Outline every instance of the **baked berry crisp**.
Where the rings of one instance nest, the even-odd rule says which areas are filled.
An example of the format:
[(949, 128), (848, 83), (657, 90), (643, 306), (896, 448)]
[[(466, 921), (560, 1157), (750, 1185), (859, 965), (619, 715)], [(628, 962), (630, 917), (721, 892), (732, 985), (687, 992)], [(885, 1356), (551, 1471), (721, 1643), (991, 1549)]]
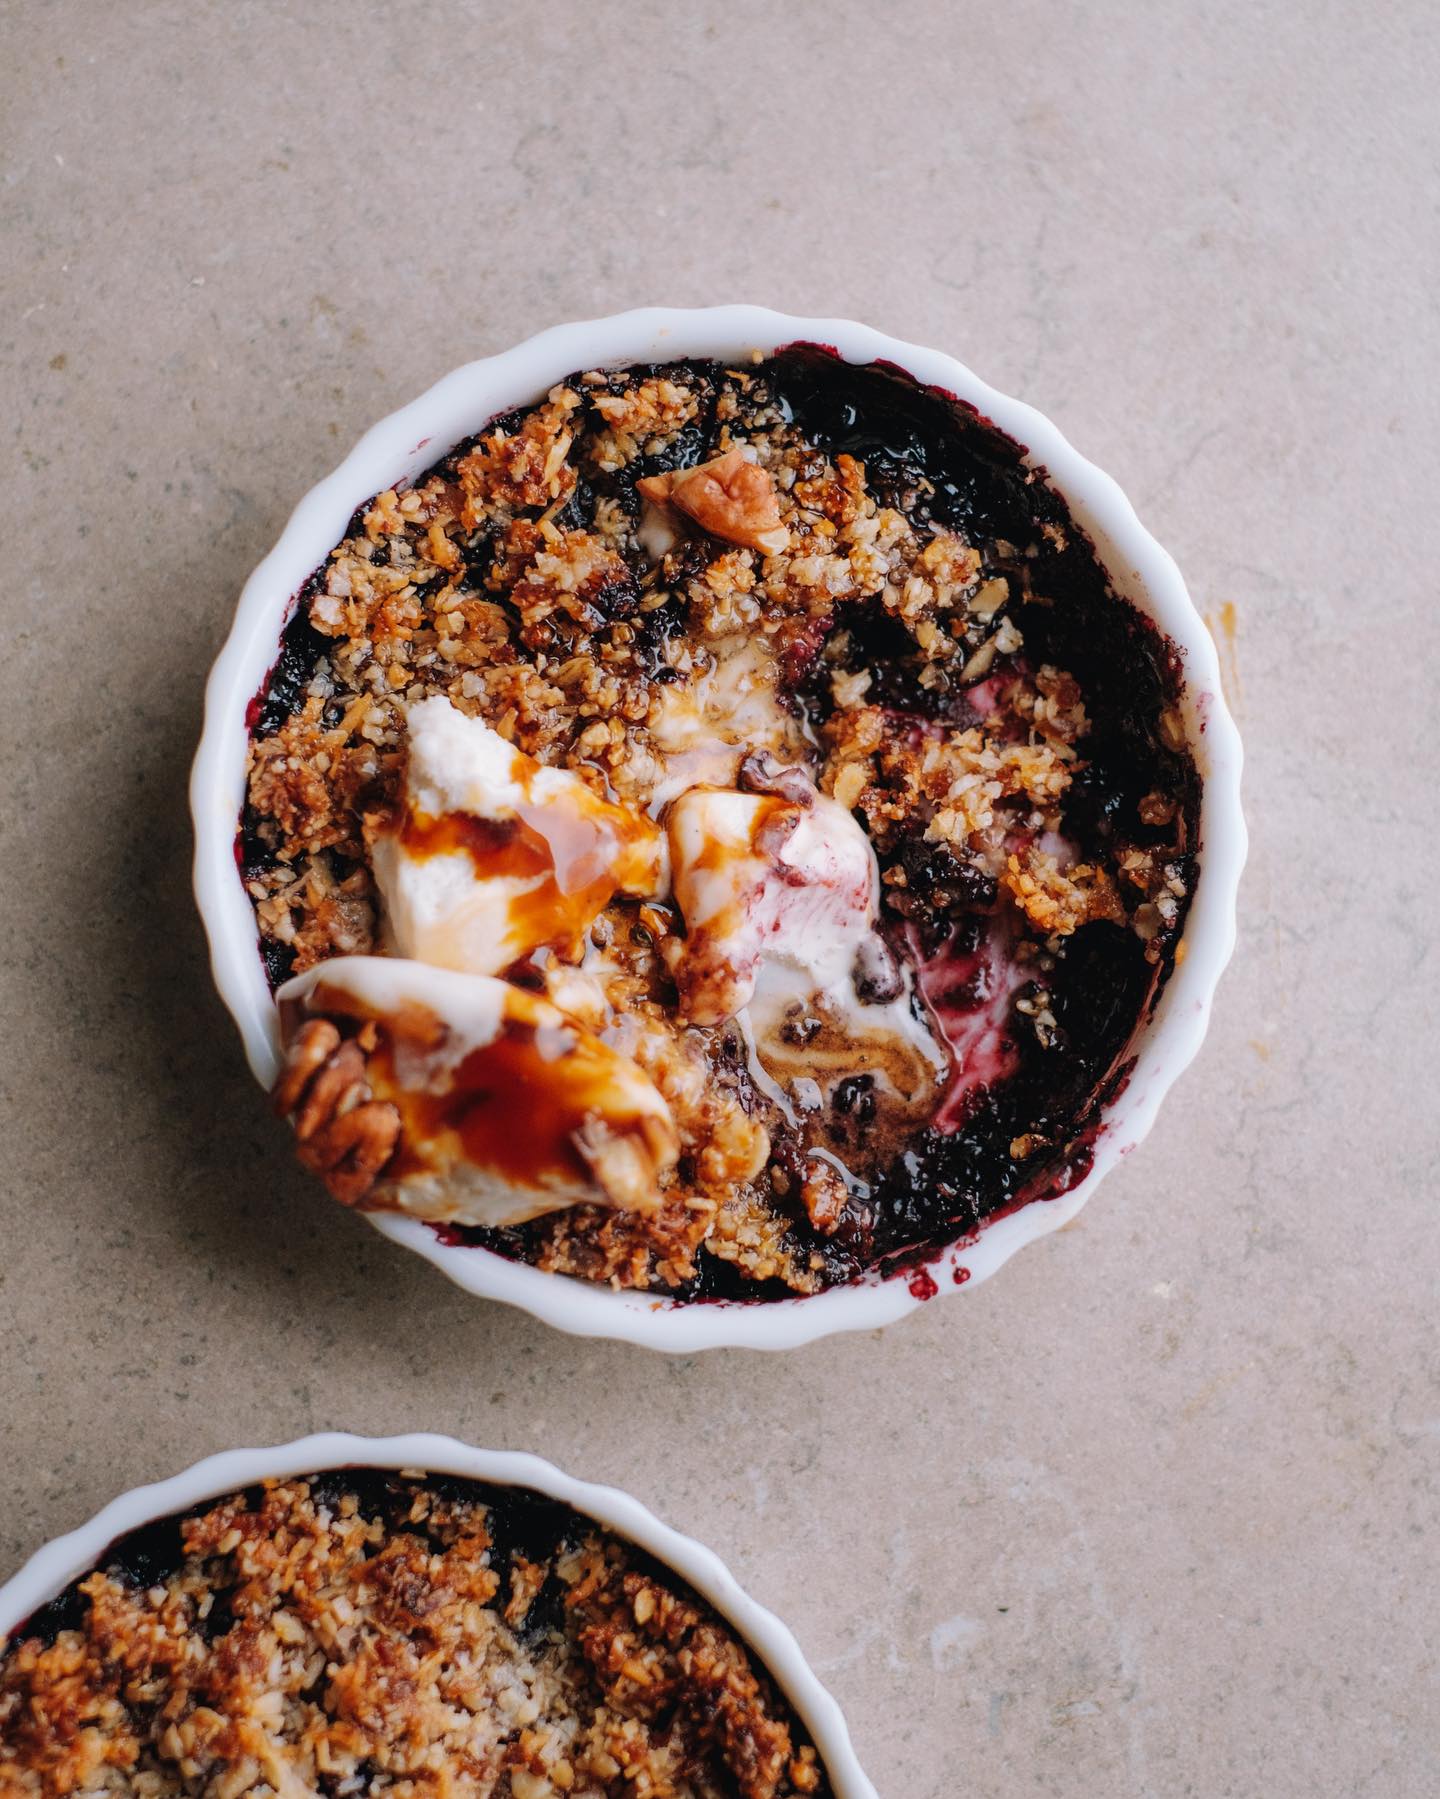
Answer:
[(803, 1726), (736, 1636), (680, 1578), (592, 1521), (538, 1494), (451, 1478), (350, 1469), (256, 1487), (120, 1539), (94, 1569), (0, 1645), (0, 1799), (56, 1799), (69, 1794), (327, 1797), (393, 1793), (399, 1799), (783, 1799), (832, 1791)]
[(1062, 1190), (1084, 1169), (1099, 1110), (1126, 1076), (1128, 1046), (1173, 965), (1193, 880), (1199, 781), (1179, 720), (1179, 655), (1111, 586), (1090, 541), (1024, 451), (973, 410), (884, 366), (857, 367), (799, 345), (739, 368), (705, 361), (577, 373), (530, 408), (494, 420), (413, 483), (376, 495), (302, 591), (252, 715), (249, 788), (237, 847), (290, 1057), (275, 1102), (294, 1121), (300, 1156), (345, 1204), (410, 1212), (451, 1238), (568, 1275), (685, 1298), (786, 1298), (914, 1264), (997, 1213)]

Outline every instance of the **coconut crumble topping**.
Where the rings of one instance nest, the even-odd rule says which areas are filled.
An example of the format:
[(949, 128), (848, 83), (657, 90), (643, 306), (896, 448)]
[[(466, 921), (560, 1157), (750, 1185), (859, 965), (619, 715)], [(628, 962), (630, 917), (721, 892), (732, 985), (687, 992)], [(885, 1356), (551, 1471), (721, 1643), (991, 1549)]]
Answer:
[[(1143, 1010), (1170, 968), (1191, 885), (1198, 783), (1175, 708), (1180, 679), (1164, 646), (1115, 594), (1061, 501), (994, 429), (893, 377), (789, 351), (746, 370), (705, 363), (579, 374), (367, 507), (306, 589), (257, 712), (241, 858), (273, 981), (339, 958), (405, 952), (530, 988), (635, 1066), (681, 1146), (648, 1207), (571, 1205), (476, 1239), (554, 1271), (679, 1294), (813, 1292), (909, 1247), (960, 1233), (1073, 1154)], [(414, 836), (408, 720), (441, 701), (490, 745), (478, 760), (565, 780), (598, 811), (684, 846), (685, 865), (592, 885), (580, 936), (528, 907), (524, 932), (484, 922), (523, 891), (568, 892), (558, 832), (522, 802), (468, 801), (468, 866), (454, 831), (424, 868), (400, 852)], [(862, 829), (872, 888), (831, 826), (804, 852), (830, 807)], [(532, 946), (506, 969), (483, 960), (481, 940)], [(341, 1093), (340, 1113), (376, 1097), (362, 1078)], [(847, 946), (840, 975), (810, 939)], [(1027, 1011), (1016, 997), (1040, 981), (1052, 1000)], [(340, 1021), (386, 1041), (385, 1019)], [(332, 1191), (357, 1185), (341, 1161)]]
[(273, 1799), (393, 1793), (397, 1799), (788, 1799), (832, 1790), (803, 1728), (743, 1644), (678, 1578), (591, 1521), (535, 1494), (462, 1481), (356, 1470), (269, 1483), (116, 1545), (103, 1562), (0, 1649), (0, 1797), (58, 1799), (71, 1794)]

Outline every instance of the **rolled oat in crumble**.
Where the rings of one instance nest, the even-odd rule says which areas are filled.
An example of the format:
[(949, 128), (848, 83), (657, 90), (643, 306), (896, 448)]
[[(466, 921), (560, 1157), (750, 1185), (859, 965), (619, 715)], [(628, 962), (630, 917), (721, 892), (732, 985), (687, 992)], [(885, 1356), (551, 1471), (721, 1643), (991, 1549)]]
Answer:
[(771, 1679), (731, 1630), (677, 1577), (590, 1520), (536, 1494), (454, 1479), (350, 1470), (268, 1483), (133, 1535), (0, 1648), (0, 1799), (60, 1799), (75, 1794), (260, 1799), (392, 1794), (402, 1799), (786, 1799), (832, 1791), (812, 1744)]
[[(1097, 1110), (1124, 1075), (1127, 1046), (1170, 970), (1193, 883), (1199, 780), (1178, 721), (1179, 659), (1110, 582), (1061, 498), (1011, 441), (970, 410), (899, 375), (798, 347), (742, 369), (709, 362), (577, 373), (529, 408), (494, 421), (410, 485), (376, 495), (300, 595), (275, 668), (256, 701), (240, 858), (273, 985), (339, 958), (405, 954), (543, 995), (571, 1024), (629, 1061), (672, 1121), (675, 1145), (641, 1163), (648, 1203), (622, 1203), (601, 1156), (566, 1148), (543, 1210), (493, 1224), (424, 1213), (455, 1236), (561, 1273), (688, 1298), (810, 1293), (954, 1239), (994, 1212), (1067, 1184), (1083, 1166)], [(416, 816), (411, 720), (452, 731), (451, 708), (551, 801), (471, 820), (465, 850), (493, 898), (502, 863), (527, 894), (565, 890), (564, 927), (532, 906), (513, 963), (490, 967), (483, 950), (511, 929), (471, 906), (465, 935), (403, 886), (435, 821)], [(335, 1081), (308, 1159), (350, 1203), (394, 1205), (406, 1133), (396, 1125), (355, 1150), (347, 1112), (384, 1096), (358, 1077)], [(669, 866), (613, 881), (574, 835), (622, 814), (668, 845)], [(774, 944), (793, 929), (843, 945), (844, 976), (777, 977)], [(563, 810), (573, 866), (585, 871), (567, 885), (557, 845)], [(399, 1132), (399, 1158), (372, 1184), (371, 1163)], [(724, 889), (713, 882), (719, 845), (728, 844)]]

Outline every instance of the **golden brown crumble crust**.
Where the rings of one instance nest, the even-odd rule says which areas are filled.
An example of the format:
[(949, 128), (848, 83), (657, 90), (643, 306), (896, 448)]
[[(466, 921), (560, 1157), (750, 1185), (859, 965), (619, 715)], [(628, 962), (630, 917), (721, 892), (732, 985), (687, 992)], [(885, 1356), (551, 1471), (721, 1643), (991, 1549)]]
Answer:
[[(864, 460), (810, 443), (768, 389), (763, 371), (593, 371), (556, 386), (541, 404), (496, 426), (412, 487), (380, 494), (333, 553), (303, 603), (327, 647), (295, 712), (252, 742), (247, 819), (268, 863), (248, 873), (262, 938), (286, 951), (295, 974), (330, 956), (381, 948), (365, 842), (391, 805), (403, 766), (405, 703), (439, 693), (539, 761), (568, 769), (612, 799), (647, 809), (676, 743), (720, 704), (709, 697), (739, 652), (783, 691), (799, 676), (825, 684), (827, 713), (816, 740), (793, 709), (769, 750), (809, 765), (820, 788), (863, 818), (879, 851), (912, 837), (982, 876), (1038, 942), (1057, 943), (1095, 919), (1130, 927), (1157, 958), (1187, 896), (1182, 863), (1167, 849), (1129, 849), (1110, 863), (1070, 856), (1061, 840), (1063, 805), (1084, 760), (1089, 720), (1080, 684), (1064, 669), (1028, 657), (1011, 602), (1023, 545), (976, 546), (874, 489)], [(624, 1285), (675, 1287), (693, 1279), (701, 1245), (754, 1280), (779, 1279), (801, 1293), (824, 1283), (818, 1264), (764, 1178), (765, 1128), (707, 1044), (682, 1025), (662, 949), (679, 925), (672, 908), (615, 900), (597, 922), (592, 940), (624, 947), (602, 1010), (670, 1103), (686, 1152), (658, 1211), (643, 1218), (583, 1207), (534, 1226), (529, 1254), (542, 1267)], [(590, 487), (666, 456), (683, 472), (700, 454), (685, 448), (702, 417), (711, 420), (708, 454), (762, 486), (779, 519), (766, 551), (688, 522), (658, 557), (643, 542), (643, 510)], [(976, 702), (966, 719), (899, 728), (849, 625), (860, 616), (890, 620), (921, 692), (961, 688)], [(884, 875), (892, 911), (907, 917), (907, 868), (895, 863)], [(835, 1204), (820, 1178), (803, 1207), (818, 1230)], [(649, 492), (663, 498), (680, 477), (650, 476)], [(1143, 820), (1158, 821), (1170, 799), (1157, 792)], [(1064, 532), (1050, 523), (1040, 533), (1063, 548)]]
[(82, 1580), (83, 1623), (46, 1639), (20, 1636), (0, 1661), (0, 1799), (59, 1799), (77, 1792), (226, 1799), (391, 1793), (400, 1799), (701, 1799), (781, 1799), (831, 1790), (811, 1744), (741, 1642), (682, 1586), (578, 1514), (552, 1549), (496, 1558), (490, 1510), (481, 1498), (397, 1479), (401, 1515), (386, 1520), (352, 1493), (332, 1497), (333, 1476), (320, 1497), (307, 1479), (268, 1482), (257, 1499), (238, 1494), (183, 1522), (184, 1563), (146, 1588), (104, 1568)]

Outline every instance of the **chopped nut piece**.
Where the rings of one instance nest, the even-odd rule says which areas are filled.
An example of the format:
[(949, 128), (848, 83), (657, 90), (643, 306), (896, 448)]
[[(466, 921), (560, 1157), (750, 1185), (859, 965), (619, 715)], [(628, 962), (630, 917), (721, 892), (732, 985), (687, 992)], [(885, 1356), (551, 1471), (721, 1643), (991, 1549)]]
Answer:
[(339, 1047), (341, 1039), (338, 1030), (328, 1019), (312, 1019), (305, 1024), (290, 1046), (286, 1064), (272, 1096), (275, 1112), (281, 1116), (288, 1115), (296, 1106), (311, 1080)]
[(1110, 876), (1100, 867), (1084, 863), (1062, 871), (1053, 857), (1031, 848), (1018, 854), (1011, 853), (999, 879), (1034, 925), (1045, 934), (1070, 935), (1081, 925), (1099, 918), (1123, 924), (1126, 916)]
[(297, 1138), (303, 1143), (332, 1121), (343, 1109), (365, 1097), (365, 1058), (357, 1042), (344, 1042), (331, 1054), (313, 1077), (294, 1112), (294, 1126)]
[(637, 1210), (653, 1205), (658, 1175), (667, 1168), (675, 1150), (673, 1126), (658, 1118), (642, 1118), (637, 1125), (628, 1119), (620, 1130), (604, 1118), (590, 1118), (572, 1134), (574, 1146), (611, 1204)]
[(333, 1197), (343, 1205), (358, 1206), (365, 1200), (395, 1149), (399, 1134), (399, 1118), (393, 1105), (370, 1099), (332, 1117), (328, 1123), (312, 1132), (296, 1151), (299, 1163), (321, 1176)]
[(988, 673), (1000, 647), (998, 634), (989, 638), (969, 657), (962, 670), (960, 678), (963, 685), (967, 685), (978, 681)]
[(827, 1235), (833, 1233), (843, 1216), (849, 1196), (845, 1183), (836, 1170), (823, 1161), (815, 1160), (809, 1164), (801, 1189), (801, 1198), (813, 1227)]
[(873, 681), (873, 675), (868, 669), (853, 673), (838, 673), (833, 676), (831, 682), (833, 698), (837, 706), (843, 709), (856, 707), (861, 704)]
[(1176, 752), (1184, 749), (1186, 743), (1184, 722), (1178, 709), (1171, 707), (1162, 711), (1159, 720), (1160, 735), (1167, 747)]
[(823, 1777), (815, 1759), (815, 1752), (807, 1746), (791, 1764), (789, 1770), (790, 1779), (798, 1793), (806, 1794), (818, 1791)]
[(966, 603), (968, 611), (979, 618), (988, 619), (1009, 600), (1009, 582), (1003, 577), (995, 577), (983, 582)]
[(834, 779), (833, 798), (848, 811), (855, 807), (866, 787), (867, 779), (864, 764), (850, 763), (842, 767)]

